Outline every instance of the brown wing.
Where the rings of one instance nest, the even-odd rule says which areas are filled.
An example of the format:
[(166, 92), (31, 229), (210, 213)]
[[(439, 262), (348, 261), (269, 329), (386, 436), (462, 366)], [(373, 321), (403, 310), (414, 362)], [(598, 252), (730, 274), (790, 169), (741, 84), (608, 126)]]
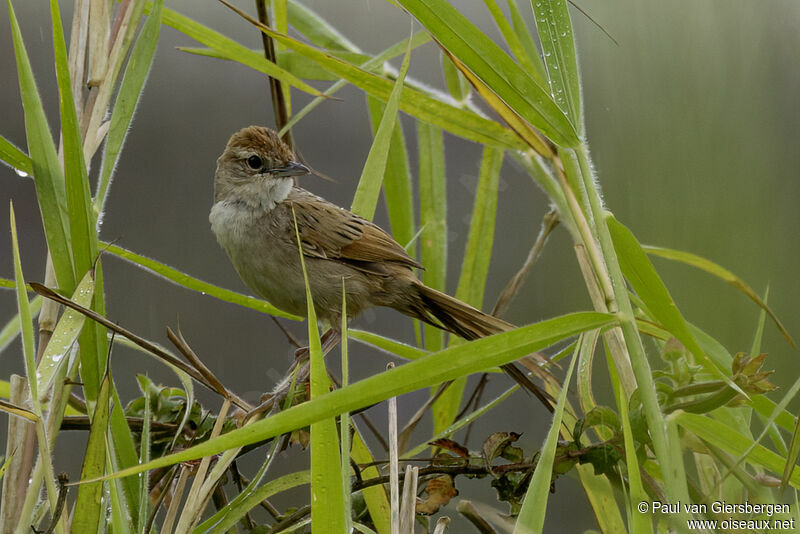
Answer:
[(404, 265), (410, 268), (422, 268), (422, 266), (407, 254), (404, 248), (395, 241), (378, 226), (346, 210), (328, 202), (299, 188), (294, 188), (288, 199), (293, 205), (305, 256), (330, 259), (351, 263), (358, 268), (372, 272), (376, 271), (376, 264), (388, 262)]

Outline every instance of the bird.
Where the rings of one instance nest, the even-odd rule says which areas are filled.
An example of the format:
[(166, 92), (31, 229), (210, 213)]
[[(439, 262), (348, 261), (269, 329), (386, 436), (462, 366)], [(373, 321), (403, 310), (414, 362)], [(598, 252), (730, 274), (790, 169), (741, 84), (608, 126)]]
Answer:
[[(311, 173), (307, 166), (299, 162), (291, 148), (270, 127), (250, 126), (233, 133), (217, 162), (214, 180), (214, 199), (209, 218), (212, 230), (243, 282), (258, 295), (282, 310), (303, 317), (307, 316), (306, 287), (301, 260), (302, 253), (316, 316), (327, 322), (336, 333), (341, 328), (343, 289), (345, 293), (347, 321), (369, 308), (383, 306), (440, 328), (466, 340), (473, 340), (513, 329), (514, 325), (426, 285), (416, 276), (415, 271), (424, 267), (379, 226), (296, 185), (295, 178)], [(502, 369), (538, 396), (543, 394), (517, 366), (508, 363)]]

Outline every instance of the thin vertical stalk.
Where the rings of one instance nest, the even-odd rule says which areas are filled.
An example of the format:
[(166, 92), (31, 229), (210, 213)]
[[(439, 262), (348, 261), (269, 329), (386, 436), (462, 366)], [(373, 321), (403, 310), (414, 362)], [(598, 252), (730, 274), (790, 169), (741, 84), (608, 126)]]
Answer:
[(630, 356), (630, 363), (637, 382), (655, 453), (661, 466), (666, 490), (671, 502), (689, 502), (686, 481), (677, 479), (678, 467), (672, 464), (674, 459), (670, 452), (670, 444), (662, 414), (657, 400), (655, 387), (650, 368), (636, 324), (631, 303), (628, 296), (626, 284), (622, 274), (604, 214), (597, 183), (592, 178), (587, 148), (583, 145), (574, 151), (578, 160), (590, 210), (598, 234), (598, 238), (613, 289), (613, 294), (626, 347)]

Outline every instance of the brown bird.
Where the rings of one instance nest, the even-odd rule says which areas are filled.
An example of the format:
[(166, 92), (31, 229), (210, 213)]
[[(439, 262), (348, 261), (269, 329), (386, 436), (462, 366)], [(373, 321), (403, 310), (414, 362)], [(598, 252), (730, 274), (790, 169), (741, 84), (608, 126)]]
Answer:
[[(214, 186), (214, 202), (209, 219), (214, 233), (242, 279), (253, 291), (282, 310), (306, 317), (306, 293), (295, 228), (296, 221), (316, 314), (338, 332), (341, 324), (342, 279), (346, 290), (348, 320), (370, 307), (385, 306), (469, 340), (509, 330), (515, 326), (423, 284), (413, 272), (421, 267), (403, 248), (378, 226), (295, 185), (293, 178), (310, 173), (308, 168), (297, 161), (290, 148), (270, 128), (251, 126), (233, 134), (217, 163)], [(509, 363), (503, 369), (528, 389), (535, 388), (537, 397), (542, 394), (520, 369)]]

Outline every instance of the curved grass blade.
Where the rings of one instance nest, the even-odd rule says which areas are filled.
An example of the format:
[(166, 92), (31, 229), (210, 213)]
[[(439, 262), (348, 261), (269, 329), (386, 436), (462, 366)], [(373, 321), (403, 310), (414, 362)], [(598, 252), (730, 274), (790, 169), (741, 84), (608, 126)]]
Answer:
[(0, 135), (0, 160), (12, 168), (18, 173), (24, 173), (25, 176), (30, 176), (33, 172), (32, 160), (24, 152), (14, 145), (4, 137)]
[[(521, 142), (513, 132), (497, 123), (481, 116), (474, 112), (458, 108), (442, 99), (414, 87), (406, 86), (400, 99), (399, 107), (401, 111), (449, 131), (454, 134), (479, 143), (515, 149), (525, 149), (525, 144)], [(331, 72), (341, 77), (367, 93), (383, 101), (387, 101), (394, 85), (393, 81), (365, 70), (352, 64), (323, 52), (307, 44), (277, 32), (253, 19), (224, 0), (219, 0), (238, 13), (265, 33), (290, 48), (317, 62)]]
[(506, 0), (511, 18), (513, 28), (519, 39), (521, 44), (534, 67), (533, 71), (528, 73), (543, 87), (547, 86), (547, 82), (545, 68), (529, 29), (520, 11), (516, 0)]
[[(742, 435), (723, 423), (705, 416), (685, 412), (681, 412), (673, 415), (679, 425), (715, 447), (725, 451), (735, 456), (740, 456), (752, 445), (752, 440)], [(744, 460), (751, 464), (762, 467), (776, 473), (783, 473), (786, 463), (786, 459), (761, 445), (757, 445)], [(788, 481), (794, 487), (800, 490), (800, 471), (795, 470)]]
[(226, 302), (239, 305), (269, 314), (294, 320), (302, 320), (302, 318), (282, 311), (263, 300), (221, 288), (193, 277), (165, 264), (112, 244), (103, 243), (105, 251), (164, 278), (178, 285), (197, 292), (214, 297)]
[(309, 484), (311, 480), (310, 471), (300, 471), (282, 476), (266, 483), (253, 492), (245, 499), (237, 503), (235, 507), (227, 507), (193, 529), (193, 534), (215, 534), (227, 532), (248, 512), (265, 500), (277, 494), (299, 486)]
[(760, 307), (768, 314), (784, 337), (791, 346), (796, 346), (792, 337), (777, 316), (767, 304), (748, 284), (735, 274), (721, 266), (705, 258), (688, 252), (654, 246), (642, 245), (642, 249), (648, 254), (683, 263), (697, 268), (715, 276), (742, 292)]
[(116, 473), (114, 477), (124, 477), (148, 470), (206, 456), (273, 437), (347, 411), (352, 412), (390, 398), (510, 362), (582, 332), (611, 325), (616, 322), (616, 316), (594, 312), (577, 312), (548, 320), (446, 349), (327, 394), (322, 398), (312, 400), (193, 447)]
[(571, 123), (580, 134), (582, 127), (580, 81), (572, 27), (566, 0), (534, 0), (532, 3), (538, 32), (543, 52), (551, 93), (555, 102), (570, 119)]
[(311, 95), (320, 96), (321, 92), (307, 84), (292, 74), (264, 58), (263, 54), (259, 54), (219, 33), (169, 8), (164, 8), (162, 16), (163, 23), (199, 42), (237, 61)]
[(131, 52), (131, 56), (123, 76), (111, 116), (109, 128), (102, 158), (102, 163), (95, 202), (95, 208), (99, 214), (104, 205), (112, 176), (117, 164), (120, 152), (131, 123), (135, 109), (141, 96), (153, 59), (159, 38), (163, 11), (163, 0), (155, 0)]
[(35, 83), (31, 66), (22, 38), (11, 0), (7, 0), (17, 66), (20, 90), (24, 111), (27, 142), (31, 160), (36, 192), (48, 246), (52, 259), (59, 287), (71, 293), (74, 288), (75, 282), (69, 238), (69, 221), (67, 215), (67, 203), (63, 172), (59, 164), (55, 145), (51, 136), (41, 100)]
[(564, 380), (553, 415), (553, 420), (540, 454), (529, 486), (514, 528), (514, 534), (542, 533), (548, 498), (552, 482), (553, 468), (563, 414), (569, 385), (578, 356), (576, 349)]
[(353, 212), (367, 219), (372, 221), (377, 204), (383, 179), (386, 169), (390, 146), (397, 119), (398, 108), (404, 80), (410, 64), (411, 42), (410, 37), (402, 63), (401, 69), (385, 107), (384, 112), (377, 130), (361, 175), (351, 208)]
[(493, 41), (445, 0), (398, 0), (401, 4), (429, 30), (442, 47), (462, 62), (495, 93), (523, 118), (560, 146), (573, 147), (579, 145), (579, 138), (573, 125), (547, 92), (543, 89)]
[(735, 384), (718, 363), (708, 357), (692, 334), (687, 323), (677, 307), (669, 292), (632, 232), (613, 217), (607, 217), (608, 226), (619, 261), (620, 267), (625, 277), (656, 319), (686, 347), (690, 350), (700, 364), (709, 372), (724, 380), (727, 385), (745, 397), (750, 398), (739, 386)]
[[(520, 65), (534, 80), (541, 87), (546, 87), (547, 84), (534, 62), (534, 58), (528, 53), (528, 49), (524, 46), (519, 35), (505, 17), (496, 0), (484, 0), (484, 3), (489, 11), (510, 50)], [(514, 1), (508, 1), (509, 8), (513, 16), (512, 5)], [(538, 59), (538, 53), (534, 56)]]

